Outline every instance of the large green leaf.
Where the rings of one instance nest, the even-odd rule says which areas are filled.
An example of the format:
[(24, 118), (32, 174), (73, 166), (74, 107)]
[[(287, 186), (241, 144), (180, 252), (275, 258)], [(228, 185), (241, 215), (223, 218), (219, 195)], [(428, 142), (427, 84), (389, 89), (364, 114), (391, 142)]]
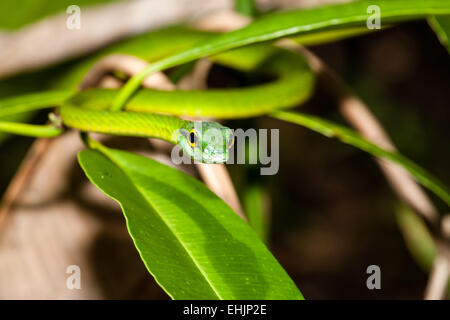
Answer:
[(119, 93), (113, 105), (112, 110), (119, 110), (133, 93), (138, 88), (145, 77), (152, 73), (191, 61), (199, 58), (253, 43), (261, 42), (299, 34), (306, 34), (320, 31), (344, 28), (365, 26), (372, 13), (367, 13), (369, 5), (378, 5), (381, 13), (381, 24), (385, 26), (396, 22), (427, 17), (429, 15), (441, 15), (450, 14), (450, 1), (434, 0), (380, 0), (378, 1), (358, 1), (336, 5), (270, 14), (256, 20), (247, 27), (215, 37), (189, 49), (168, 57), (152, 64), (146, 69), (128, 81)]
[(197, 180), (172, 168), (145, 157), (122, 151), (109, 149), (102, 146), (95, 150), (85, 150), (80, 152), (79, 161), (89, 179), (106, 194), (120, 203), (126, 218), (128, 229), (145, 264), (162, 288), (174, 299), (302, 299), (302, 295), (293, 282), (250, 227), (220, 199)]
[(441, 198), (450, 207), (450, 197), (449, 188), (440, 181), (425, 170), (410, 160), (399, 153), (385, 150), (377, 146), (363, 138), (355, 131), (323, 119), (311, 115), (295, 112), (279, 111), (271, 115), (275, 118), (293, 123), (303, 126), (331, 138), (337, 138), (344, 143), (354, 146), (376, 157), (389, 160), (398, 164), (408, 171), (418, 182)]

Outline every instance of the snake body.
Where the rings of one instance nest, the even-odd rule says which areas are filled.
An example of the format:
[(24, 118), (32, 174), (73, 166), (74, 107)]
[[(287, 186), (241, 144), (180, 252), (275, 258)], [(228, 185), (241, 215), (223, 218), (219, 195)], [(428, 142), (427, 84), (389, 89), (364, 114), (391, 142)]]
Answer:
[[(236, 49), (211, 57), (214, 63), (250, 74), (257, 73), (272, 77), (268, 82), (244, 87), (187, 91), (177, 90), (171, 91), (140, 89), (126, 104), (123, 111), (109, 111), (118, 89), (91, 89), (83, 91), (75, 91), (85, 73), (103, 56), (112, 53), (133, 55), (151, 62), (173, 53), (190, 47), (213, 36), (213, 33), (196, 31), (180, 27), (173, 27), (154, 32), (121, 42), (101, 51), (92, 57), (73, 66), (55, 85), (56, 89), (74, 90), (74, 94), (58, 106), (63, 125), (83, 131), (88, 131), (117, 135), (159, 138), (173, 143), (187, 142), (186, 148), (192, 147), (191, 140), (195, 138), (201, 154), (205, 148), (203, 136), (190, 135), (194, 127), (194, 122), (184, 120), (175, 116), (210, 117), (218, 119), (231, 119), (256, 116), (266, 114), (281, 108), (293, 107), (306, 99), (312, 91), (314, 77), (303, 57), (296, 53), (268, 44), (260, 44)], [(229, 141), (228, 128), (216, 126), (212, 123), (206, 123), (206, 127), (222, 128), (225, 150)]]

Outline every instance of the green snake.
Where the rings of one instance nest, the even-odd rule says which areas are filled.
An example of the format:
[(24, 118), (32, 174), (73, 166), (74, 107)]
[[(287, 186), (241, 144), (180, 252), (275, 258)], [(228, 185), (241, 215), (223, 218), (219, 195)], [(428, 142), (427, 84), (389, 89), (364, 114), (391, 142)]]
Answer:
[[(197, 31), (181, 27), (172, 27), (128, 39), (103, 50), (93, 56), (74, 65), (55, 83), (54, 88), (62, 90), (34, 94), (27, 97), (0, 101), (0, 116), (13, 113), (56, 106), (62, 122), (65, 126), (85, 132), (97, 132), (106, 134), (156, 138), (179, 144), (186, 153), (197, 161), (218, 163), (227, 161), (229, 147), (234, 143), (232, 130), (215, 122), (201, 122), (184, 120), (179, 117), (211, 117), (217, 119), (232, 119), (264, 115), (281, 108), (289, 108), (297, 105), (308, 98), (312, 90), (314, 77), (309, 67), (301, 55), (269, 44), (259, 44), (232, 50), (210, 57), (213, 63), (251, 74), (258, 73), (271, 78), (264, 83), (242, 87), (201, 90), (181, 90), (167, 91), (142, 88), (129, 100), (122, 111), (109, 111), (118, 89), (92, 89), (81, 91), (76, 90), (76, 86), (91, 67), (103, 56), (113, 53), (133, 55), (151, 62), (193, 46), (215, 35), (214, 33)], [(36, 126), (18, 123), (0, 122), (0, 131), (25, 135), (40, 136)], [(42, 136), (50, 136), (58, 134), (55, 127), (47, 126), (48, 131), (43, 131)]]

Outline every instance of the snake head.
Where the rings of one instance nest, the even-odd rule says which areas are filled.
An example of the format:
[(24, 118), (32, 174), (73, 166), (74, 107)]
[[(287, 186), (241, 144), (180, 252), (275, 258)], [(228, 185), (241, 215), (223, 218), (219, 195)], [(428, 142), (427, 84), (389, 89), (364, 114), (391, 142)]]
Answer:
[(183, 127), (179, 129), (178, 138), (178, 143), (183, 150), (187, 154), (196, 161), (203, 163), (225, 163), (228, 159), (229, 151), (233, 145), (234, 139), (233, 133), (230, 128), (223, 126), (216, 122), (210, 122), (197, 121), (193, 122), (189, 122)]

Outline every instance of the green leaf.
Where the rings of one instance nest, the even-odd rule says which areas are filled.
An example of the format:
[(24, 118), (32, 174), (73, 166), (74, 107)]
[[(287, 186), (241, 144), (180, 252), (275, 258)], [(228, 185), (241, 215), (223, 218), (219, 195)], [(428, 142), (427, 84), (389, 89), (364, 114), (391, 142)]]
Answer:
[(220, 199), (196, 179), (167, 166), (145, 157), (101, 146), (96, 150), (84, 150), (79, 153), (79, 161), (89, 179), (106, 194), (120, 203), (126, 219), (129, 232), (147, 268), (164, 290), (174, 299), (302, 299), (303, 297), (293, 282), (250, 227)]
[(247, 27), (215, 37), (196, 46), (151, 64), (148, 68), (130, 79), (118, 94), (112, 106), (112, 110), (120, 110), (127, 100), (139, 87), (141, 83), (149, 74), (182, 64), (196, 59), (215, 54), (231, 49), (255, 43), (301, 34), (306, 34), (320, 31), (344, 28), (365, 26), (367, 20), (373, 13), (367, 13), (368, 6), (375, 4), (379, 6), (381, 14), (381, 24), (384, 26), (401, 21), (424, 18), (430, 15), (439, 15), (450, 14), (450, 1), (432, 0), (425, 1), (421, 0), (381, 0), (377, 1), (357, 1), (336, 5), (326, 6), (296, 11), (280, 12), (264, 16), (256, 20)]
[(433, 30), (434, 30), (440, 41), (447, 49), (450, 54), (450, 15), (447, 15), (443, 16), (438, 16), (440, 17), (433, 16), (428, 19), (428, 21)]
[(320, 118), (306, 114), (290, 112), (280, 111), (272, 114), (271, 117), (301, 125), (326, 136), (330, 138), (337, 138), (344, 143), (354, 146), (376, 157), (390, 160), (398, 164), (408, 171), (418, 182), (438, 196), (450, 207), (450, 199), (449, 188), (422, 168), (407, 158), (396, 152), (387, 151), (373, 144), (362, 137), (356, 132), (350, 129)]

